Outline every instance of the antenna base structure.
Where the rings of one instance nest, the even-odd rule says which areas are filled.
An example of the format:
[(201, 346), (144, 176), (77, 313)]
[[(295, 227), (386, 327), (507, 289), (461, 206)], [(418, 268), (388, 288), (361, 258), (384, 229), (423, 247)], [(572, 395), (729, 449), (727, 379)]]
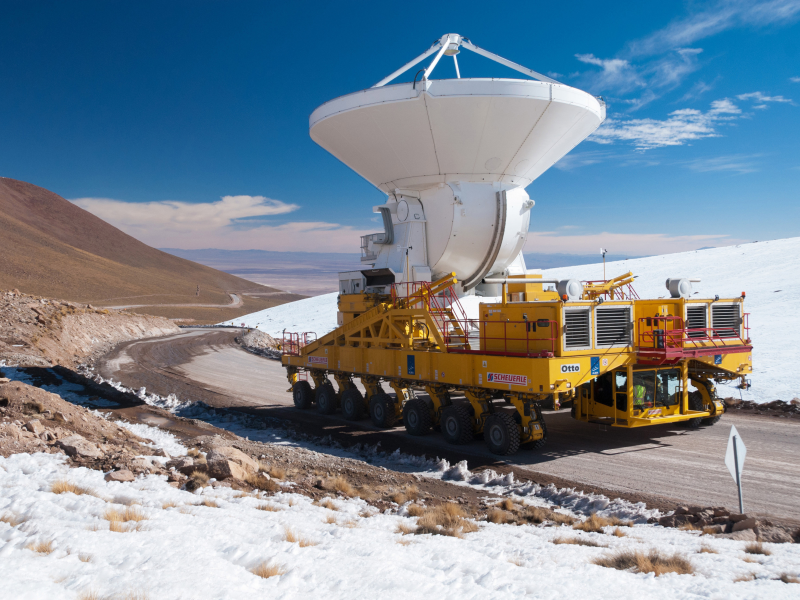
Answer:
[[(368, 89), (336, 98), (315, 109), (310, 118), (310, 137), (386, 195), (386, 203), (372, 210), (382, 213), (385, 231), (362, 237), (362, 271), (342, 274), (340, 282), (361, 278), (361, 286), (382, 292), (381, 286), (410, 281), (435, 281), (446, 273), (455, 272), (460, 283), (459, 294), (491, 292), (481, 281), (487, 277), (525, 274), (527, 268), (522, 254), (530, 222), (532, 202), (524, 188), (598, 128), (605, 118), (604, 101), (481, 48), (459, 34), (446, 34), (420, 55)], [(524, 79), (465, 77), (456, 57), (463, 48), (524, 75)], [(456, 79), (432, 79), (432, 74), (444, 57), (453, 57)], [(392, 83), (399, 77), (432, 55), (429, 65), (412, 82)]]

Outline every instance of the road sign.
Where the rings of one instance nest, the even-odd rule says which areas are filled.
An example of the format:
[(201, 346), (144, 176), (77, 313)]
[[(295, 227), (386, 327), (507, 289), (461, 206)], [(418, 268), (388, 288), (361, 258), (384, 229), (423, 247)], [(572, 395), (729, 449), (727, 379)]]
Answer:
[(725, 459), (725, 463), (737, 485), (738, 491), (740, 513), (743, 513), (743, 506), (741, 480), (741, 475), (746, 454), (746, 448), (735, 426), (732, 426), (730, 431), (728, 445)]

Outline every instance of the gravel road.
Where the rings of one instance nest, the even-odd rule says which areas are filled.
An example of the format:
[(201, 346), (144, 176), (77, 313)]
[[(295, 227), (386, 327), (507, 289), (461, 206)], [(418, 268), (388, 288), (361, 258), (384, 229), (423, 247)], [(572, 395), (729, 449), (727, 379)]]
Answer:
[(311, 433), (331, 435), (346, 443), (381, 441), (382, 448), (458, 460), (467, 458), (470, 468), (488, 465), (497, 470), (509, 469), (544, 483), (551, 482), (614, 495), (667, 508), (680, 503), (737, 507), (736, 488), (723, 462), (730, 426), (735, 424), (748, 450), (743, 476), (744, 509), (764, 516), (793, 521), (800, 517), (800, 500), (797, 483), (800, 479), (800, 430), (794, 421), (765, 416), (726, 414), (718, 425), (691, 431), (682, 426), (665, 425), (628, 430), (583, 423), (571, 419), (568, 410), (544, 412), (550, 434), (547, 445), (539, 451), (524, 450), (504, 461), (488, 453), (481, 440), (466, 446), (449, 446), (436, 433), (422, 438), (407, 436), (401, 426), (391, 431), (379, 431), (367, 420), (354, 424), (337, 416), (325, 417), (313, 411), (294, 410), (283, 367), (278, 362), (250, 354), (239, 347), (234, 339), (238, 331), (197, 329), (166, 337), (123, 344), (98, 365), (100, 373), (134, 387), (144, 386), (158, 394), (175, 393), (182, 399), (201, 400), (218, 407), (231, 407), (295, 422)]

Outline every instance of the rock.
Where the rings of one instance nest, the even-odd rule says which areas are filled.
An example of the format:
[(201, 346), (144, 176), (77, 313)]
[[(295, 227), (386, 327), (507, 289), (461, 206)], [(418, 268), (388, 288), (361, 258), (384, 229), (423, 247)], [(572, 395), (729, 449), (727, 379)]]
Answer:
[(690, 506), (686, 509), (689, 514), (696, 515), (704, 510), (703, 507), (697, 506)]
[(739, 531), (750, 529), (754, 529), (758, 523), (755, 518), (748, 518), (734, 523), (732, 530), (733, 534)]
[(688, 514), (689, 510), (688, 507), (684, 506), (679, 506), (674, 512), (675, 515), (683, 515)]
[(709, 534), (723, 534), (727, 531), (725, 525), (711, 525), (704, 528), (703, 532)]
[(68, 455), (72, 457), (76, 456), (88, 458), (101, 458), (103, 454), (96, 445), (77, 434), (75, 434), (58, 441), (57, 445), (65, 451)]
[(146, 459), (141, 457), (137, 457), (130, 462), (130, 466), (137, 472), (144, 471), (149, 473), (153, 468), (152, 463)]
[(184, 456), (169, 461), (165, 464), (167, 469), (174, 469), (185, 475), (188, 475), (197, 468), (192, 457)]
[(729, 520), (735, 522), (741, 521), (746, 519), (749, 518), (747, 514), (744, 514), (734, 513), (729, 515)]
[(51, 441), (55, 439), (55, 436), (49, 431), (45, 431), (38, 435), (43, 441)]
[(689, 523), (693, 524), (697, 521), (696, 517), (690, 514), (684, 514), (680, 515), (675, 515), (675, 527), (679, 527), (682, 525)]
[(25, 428), (29, 431), (33, 433), (37, 436), (44, 432), (45, 429), (40, 420), (36, 419), (33, 419), (25, 424)]
[(153, 450), (153, 456), (158, 456), (162, 457), (171, 458), (170, 457), (163, 449), (159, 448)]
[(727, 524), (730, 520), (728, 516), (715, 516), (711, 521), (715, 524)]
[(676, 527), (676, 515), (667, 515), (669, 516), (664, 516), (658, 519), (659, 525), (666, 527)]
[(694, 523), (695, 527), (702, 528), (708, 527), (714, 525), (713, 520), (709, 518), (700, 518)]
[(123, 470), (113, 471), (105, 475), (105, 480), (110, 482), (114, 481), (119, 482), (131, 482), (135, 480), (135, 476), (130, 470), (126, 469), (121, 469)]
[(69, 420), (67, 416), (63, 413), (59, 411), (54, 413), (54, 420), (64, 422), (66, 423), (70, 421)]
[(757, 537), (755, 531), (748, 529), (732, 533), (722, 534), (718, 537), (723, 537), (729, 539), (740, 541), (757, 541)]
[(758, 526), (754, 531), (758, 540), (765, 542), (776, 543), (793, 543), (794, 541), (791, 535), (783, 529), (776, 527), (764, 527)]
[(703, 510), (696, 514), (699, 520), (707, 520), (713, 519), (714, 515), (712, 510)]
[(245, 480), (249, 473), (257, 473), (259, 469), (258, 463), (242, 452), (232, 447), (216, 447), (209, 451), (206, 457), (208, 473), (211, 477), (218, 479), (225, 479), (229, 477), (233, 477), (240, 480)]

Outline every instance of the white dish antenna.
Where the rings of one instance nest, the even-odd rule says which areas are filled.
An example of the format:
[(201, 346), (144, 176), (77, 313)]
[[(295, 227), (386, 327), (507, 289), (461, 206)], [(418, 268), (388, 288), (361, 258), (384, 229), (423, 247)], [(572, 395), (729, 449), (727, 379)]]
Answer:
[[(445, 273), (456, 272), (465, 292), (479, 285), (483, 278), (492, 275), (525, 274), (526, 266), (522, 255), (533, 203), (523, 189), (596, 129), (605, 118), (605, 103), (600, 99), (478, 47), (458, 34), (446, 34), (425, 52), (368, 89), (334, 99), (315, 109), (310, 118), (310, 134), (313, 140), (389, 196), (385, 205), (374, 209), (382, 213), (385, 232), (362, 237), (362, 262), (374, 268), (364, 272), (366, 286), (378, 287), (383, 282), (431, 280)], [(531, 79), (462, 78), (457, 57), (462, 47), (525, 75)], [(457, 79), (432, 80), (431, 76), (444, 55), (453, 57)], [(393, 80), (434, 54), (428, 67), (420, 69), (412, 82), (391, 84)]]

